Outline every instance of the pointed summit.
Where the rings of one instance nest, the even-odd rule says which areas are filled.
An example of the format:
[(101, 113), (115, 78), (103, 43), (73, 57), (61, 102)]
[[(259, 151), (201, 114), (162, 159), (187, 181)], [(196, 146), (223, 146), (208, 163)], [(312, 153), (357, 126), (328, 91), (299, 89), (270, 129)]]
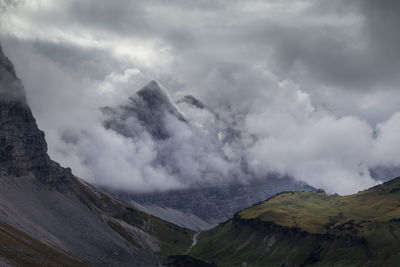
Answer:
[(154, 79), (145, 86), (138, 91), (137, 95), (144, 101), (148, 108), (162, 116), (166, 112), (167, 112), (175, 116), (180, 120), (184, 121), (184, 118), (172, 101), (166, 90), (161, 87)]
[(178, 119), (179, 121), (186, 122), (186, 120), (172, 101), (166, 90), (161, 87), (156, 81), (152, 80), (146, 85), (136, 92), (137, 93), (129, 98), (129, 102), (116, 108), (108, 107), (102, 108), (102, 113), (108, 117), (104, 122), (104, 126), (109, 129), (111, 129), (127, 137), (133, 137), (139, 134), (132, 130), (134, 125), (130, 125), (132, 122), (128, 119), (132, 118), (136, 119), (151, 135), (154, 139), (167, 139), (170, 135), (166, 122), (167, 116)]
[(139, 90), (138, 90), (136, 94), (142, 98), (149, 106), (154, 107), (161, 105), (171, 105), (171, 101), (169, 96), (167, 92), (163, 89), (160, 86), (154, 79), (147, 84)]
[(149, 82), (143, 87), (139, 90), (138, 91), (139, 94), (141, 91), (162, 91), (161, 87), (160, 86), (156, 80), (152, 80)]

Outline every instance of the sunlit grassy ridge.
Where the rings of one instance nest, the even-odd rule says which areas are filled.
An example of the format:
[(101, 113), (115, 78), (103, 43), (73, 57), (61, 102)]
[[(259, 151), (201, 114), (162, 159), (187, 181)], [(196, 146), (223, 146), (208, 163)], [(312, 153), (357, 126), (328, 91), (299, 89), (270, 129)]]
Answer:
[(356, 228), (361, 234), (365, 234), (366, 229), (365, 225), (377, 222), (383, 222), (395, 219), (400, 218), (400, 179), (396, 179), (384, 184), (349, 196), (329, 195), (323, 193), (301, 192), (286, 193), (280, 194), (258, 205), (254, 206), (239, 213), (239, 216), (245, 219), (250, 219), (259, 218), (263, 221), (273, 222), (280, 225), (290, 227), (297, 227), (310, 233), (316, 233), (323, 234), (328, 232), (333, 233), (338, 230), (341, 235), (345, 229), (350, 230)]
[(207, 232), (202, 233), (200, 240), (193, 249), (190, 255), (209, 262), (215, 262), (220, 266), (300, 266), (400, 266), (400, 178), (350, 196), (328, 195), (323, 193), (301, 192), (290, 192), (279, 194), (263, 202), (236, 214), (233, 219)]

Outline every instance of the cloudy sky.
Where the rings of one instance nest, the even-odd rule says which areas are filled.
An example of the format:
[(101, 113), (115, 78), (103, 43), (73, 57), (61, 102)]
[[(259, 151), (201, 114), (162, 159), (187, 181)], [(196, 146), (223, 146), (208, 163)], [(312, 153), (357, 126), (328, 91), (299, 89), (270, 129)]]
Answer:
[[(351, 193), (376, 184), (367, 170), (379, 166), (393, 167), (400, 164), (400, 91), (398, 87), (400, 80), (400, 2), (393, 0), (380, 1), (368, 0), (333, 1), (323, 0), (255, 0), (243, 1), (179, 0), (175, 1), (95, 0), (0, 0), (0, 41), (6, 54), (11, 58), (25, 87), (28, 100), (41, 128), (46, 131), (50, 154), (64, 165), (73, 167), (75, 173), (93, 182), (103, 182), (108, 179), (124, 187), (129, 184), (132, 190), (160, 190), (186, 186), (168, 173), (151, 165), (157, 151), (154, 143), (143, 142), (140, 146), (102, 129), (99, 107), (107, 105), (118, 105), (149, 81), (154, 79), (164, 86), (175, 100), (187, 93), (193, 94), (211, 107), (231, 112), (230, 118), (240, 117), (240, 127), (252, 141), (242, 140), (241, 157), (245, 158), (251, 170), (261, 177), (270, 172), (285, 173), (331, 192)], [(63, 138), (69, 132), (91, 137), (77, 147)]]

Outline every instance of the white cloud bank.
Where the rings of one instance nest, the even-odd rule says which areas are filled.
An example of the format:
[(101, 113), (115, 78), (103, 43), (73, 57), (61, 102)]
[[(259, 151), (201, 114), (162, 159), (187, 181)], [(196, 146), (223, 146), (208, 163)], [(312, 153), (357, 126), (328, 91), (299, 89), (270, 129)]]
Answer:
[[(114, 1), (0, 1), (0, 40), (6, 53), (13, 61), (26, 89), (27, 97), (41, 128), (46, 131), (51, 157), (72, 168), (77, 175), (94, 182), (137, 191), (162, 190), (185, 187), (205, 182), (223, 183), (237, 179), (247, 181), (248, 176), (242, 173), (244, 161), (249, 172), (261, 177), (270, 172), (289, 174), (316, 187), (322, 187), (331, 192), (351, 193), (376, 184), (367, 170), (376, 166), (400, 166), (400, 111), (398, 36), (399, 16), (388, 16), (398, 9), (398, 3), (390, 0), (388, 6), (375, 1), (330, 2), (326, 1), (295, 1), (265, 3), (261, 1), (171, 1), (167, 6), (161, 1), (138, 2), (122, 0)], [(198, 96), (240, 135), (235, 141), (223, 144), (218, 143), (218, 124), (212, 123), (212, 115), (199, 111), (183, 110), (187, 118), (197, 121), (192, 131), (182, 123), (170, 120), (168, 126), (175, 131), (174, 137), (162, 146), (145, 133), (135, 140), (126, 138), (102, 127), (99, 107), (120, 105), (138, 89), (152, 79), (160, 81), (176, 99), (186, 91)], [(167, 153), (175, 164), (169, 167), (154, 166), (160, 154)], [(178, 169), (181, 175), (173, 175)]]

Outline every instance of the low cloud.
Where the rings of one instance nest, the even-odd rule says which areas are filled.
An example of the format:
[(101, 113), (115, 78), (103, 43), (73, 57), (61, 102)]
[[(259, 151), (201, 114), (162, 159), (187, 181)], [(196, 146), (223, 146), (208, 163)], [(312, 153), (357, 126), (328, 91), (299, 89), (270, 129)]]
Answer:
[[(189, 123), (184, 122), (171, 115), (165, 114), (164, 122), (171, 136), (164, 140), (154, 139), (134, 117), (123, 122), (128, 126), (127, 131), (136, 135), (128, 137), (113, 130), (106, 130), (101, 125), (101, 119), (92, 121), (92, 126), (85, 125), (80, 132), (66, 133), (55, 156), (60, 160), (74, 166), (75, 171), (84, 177), (91, 177), (95, 183), (121, 190), (141, 191), (164, 190), (175, 188), (187, 188), (195, 186), (224, 185), (234, 182), (247, 183), (254, 179), (262, 179), (272, 173), (292, 176), (313, 186), (324, 188), (330, 192), (346, 194), (370, 187), (379, 182), (370, 177), (370, 168), (385, 166), (389, 167), (400, 166), (400, 160), (396, 148), (400, 143), (398, 136), (400, 117), (398, 113), (374, 127), (365, 120), (352, 116), (338, 117), (330, 112), (312, 105), (309, 95), (303, 92), (292, 83), (269, 80), (269, 87), (259, 91), (256, 98), (247, 99), (246, 108), (232, 111), (230, 106), (210, 106), (213, 112), (199, 109), (188, 104), (180, 104), (180, 110)], [(222, 134), (228, 134), (230, 130), (234, 131), (234, 137), (224, 140)], [(111, 87), (118, 88), (118, 82)], [(263, 79), (272, 79), (269, 75)]]
[[(247, 181), (274, 171), (291, 175), (316, 187), (325, 187), (329, 192), (351, 193), (375, 184), (368, 170), (378, 166), (394, 167), (400, 165), (397, 147), (399, 143), (399, 111), (400, 99), (398, 67), (399, 20), (397, 14), (400, 7), (396, 1), (271, 1), (174, 1), (170, 2), (110, 1), (8, 1), (0, 1), (0, 38), (6, 52), (13, 61), (26, 90), (27, 97), (40, 126), (46, 132), (51, 156), (63, 164), (72, 167), (75, 173), (93, 182), (136, 191), (164, 190), (198, 185), (204, 182), (220, 184), (235, 180)], [(171, 118), (166, 119), (174, 137), (163, 143), (155, 142), (143, 129), (140, 138), (129, 138), (103, 128), (100, 107), (121, 105), (149, 80), (157, 80), (166, 87), (175, 101), (188, 92), (204, 102), (218, 117), (219, 123), (213, 123), (213, 114), (181, 106), (182, 112), (192, 125), (188, 126)], [(222, 142), (217, 135), (227, 127), (234, 138), (229, 142)], [(162, 158), (169, 158), (171, 163), (166, 165), (157, 164)]]

